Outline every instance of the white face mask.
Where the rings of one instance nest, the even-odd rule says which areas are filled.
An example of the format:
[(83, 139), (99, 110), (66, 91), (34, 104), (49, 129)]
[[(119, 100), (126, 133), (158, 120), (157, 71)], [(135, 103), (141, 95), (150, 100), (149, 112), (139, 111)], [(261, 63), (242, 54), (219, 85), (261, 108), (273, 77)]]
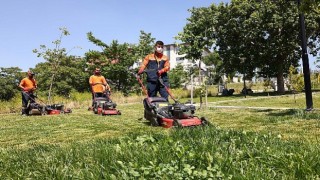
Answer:
[(156, 52), (161, 53), (163, 52), (163, 48), (159, 47), (156, 47)]

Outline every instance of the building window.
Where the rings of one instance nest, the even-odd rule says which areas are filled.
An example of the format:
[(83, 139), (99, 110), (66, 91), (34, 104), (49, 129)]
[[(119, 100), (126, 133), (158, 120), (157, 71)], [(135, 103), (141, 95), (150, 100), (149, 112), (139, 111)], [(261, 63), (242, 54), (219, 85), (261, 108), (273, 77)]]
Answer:
[(176, 51), (177, 55), (180, 50), (180, 47), (177, 46), (175, 49), (175, 53)]
[(167, 57), (171, 58), (170, 57), (170, 48), (167, 47), (165, 48)]
[(183, 62), (185, 58), (183, 57), (177, 57), (176, 60), (177, 63), (182, 63)]

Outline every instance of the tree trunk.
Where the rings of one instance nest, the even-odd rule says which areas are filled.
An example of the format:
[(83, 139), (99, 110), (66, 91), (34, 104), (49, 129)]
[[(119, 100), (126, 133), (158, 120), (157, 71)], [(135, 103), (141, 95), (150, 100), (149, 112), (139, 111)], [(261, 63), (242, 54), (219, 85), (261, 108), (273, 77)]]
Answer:
[(201, 70), (201, 56), (199, 59), (199, 67), (198, 65), (199, 69), (199, 85), (202, 85)]
[(52, 100), (51, 102), (52, 98), (51, 96), (52, 88), (55, 76), (55, 73), (52, 74), (54, 75), (52, 75), (50, 84), (49, 88), (48, 97), (48, 101), (51, 106), (52, 102)]
[(283, 73), (283, 69), (280, 70), (279, 68), (277, 75), (277, 85), (278, 93), (283, 94), (285, 94), (284, 82)]

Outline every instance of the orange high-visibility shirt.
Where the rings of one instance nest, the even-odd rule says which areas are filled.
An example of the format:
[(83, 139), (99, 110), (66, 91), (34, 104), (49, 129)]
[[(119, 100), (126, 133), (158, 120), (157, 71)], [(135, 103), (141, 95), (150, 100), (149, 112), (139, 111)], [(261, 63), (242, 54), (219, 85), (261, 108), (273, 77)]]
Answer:
[(106, 87), (103, 85), (107, 85), (106, 78), (105, 80), (104, 76), (99, 75), (101, 76), (99, 76), (94, 75), (90, 76), (89, 80), (89, 84), (90, 84), (92, 88), (92, 92), (96, 93), (100, 93), (104, 92), (105, 88)]
[[(140, 67), (140, 69), (144, 70), (148, 65), (150, 62), (155, 64), (156, 61), (157, 63), (158, 68), (154, 67), (157, 65), (153, 65), (151, 68), (159, 70), (163, 70), (163, 72), (168, 72), (170, 69), (170, 62), (169, 58), (165, 55), (163, 55), (160, 57), (158, 58), (154, 53), (152, 54), (148, 54), (144, 59)], [(160, 67), (159, 67), (161, 63), (163, 67), (164, 68)]]
[(37, 87), (36, 80), (34, 79), (35, 78), (31, 79), (27, 77), (26, 77), (22, 79), (20, 83), (20, 86), (24, 88), (25, 90), (23, 91), (28, 92), (33, 91), (31, 90)]

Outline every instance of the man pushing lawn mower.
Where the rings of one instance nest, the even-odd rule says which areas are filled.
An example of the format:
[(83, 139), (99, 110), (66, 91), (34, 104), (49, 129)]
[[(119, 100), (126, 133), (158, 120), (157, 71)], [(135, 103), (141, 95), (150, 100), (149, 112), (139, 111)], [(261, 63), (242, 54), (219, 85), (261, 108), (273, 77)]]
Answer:
[(92, 108), (94, 104), (94, 98), (97, 97), (102, 97), (105, 91), (111, 91), (110, 87), (107, 82), (104, 76), (101, 75), (101, 70), (98, 68), (96, 68), (93, 75), (91, 75), (89, 79), (89, 83), (91, 87), (92, 95)]
[(23, 116), (28, 115), (44, 115), (49, 114), (47, 115), (56, 114), (67, 113), (71, 113), (71, 109), (64, 109), (63, 105), (59, 104), (47, 105), (42, 101), (41, 100), (41, 104), (37, 103), (35, 99), (38, 97), (34, 94), (34, 93), (37, 88), (37, 84), (35, 79), (34, 76), (36, 74), (29, 70), (27, 73), (28, 77), (23, 78), (20, 83), (19, 86), (22, 90), (21, 95), (22, 93), (22, 114)]
[[(167, 87), (169, 88), (169, 84), (168, 81), (169, 81), (167, 72), (170, 70), (170, 66), (169, 59), (166, 55), (163, 54), (163, 49), (164, 43), (161, 41), (157, 41), (154, 47), (154, 53), (152, 53), (146, 56), (143, 61), (141, 66), (138, 72), (138, 76), (145, 72), (147, 73), (147, 82), (148, 96), (151, 97), (155, 97), (157, 96), (157, 92), (159, 92), (161, 96), (162, 97), (168, 101), (168, 94), (164, 86), (159, 82), (159, 78), (163, 79), (163, 84)], [(148, 71), (148, 70), (152, 70), (153, 71)], [(143, 71), (146, 69), (147, 71)]]
[(92, 95), (92, 108), (88, 108), (93, 110), (95, 114), (110, 115), (121, 115), (120, 111), (116, 110), (116, 103), (112, 102), (110, 97), (111, 91), (110, 87), (107, 82), (104, 76), (101, 75), (101, 72), (99, 68), (95, 68), (94, 75), (90, 76), (89, 81), (90, 87), (91, 85)]
[(30, 70), (27, 73), (27, 77), (23, 78), (20, 82), (19, 86), (22, 90), (21, 95), (22, 93), (22, 115), (29, 115), (29, 113), (28, 106), (33, 103), (35, 103), (34, 97), (35, 98), (34, 92), (37, 88), (37, 83), (34, 77), (35, 74)]
[[(138, 72), (137, 79), (140, 85), (148, 97), (143, 100), (144, 106), (144, 118), (150, 121), (151, 125), (156, 126), (162, 126), (166, 128), (175, 127), (185, 127), (192, 126), (207, 125), (208, 121), (203, 117), (199, 119), (197, 116), (194, 116), (195, 106), (180, 103), (177, 101), (175, 99), (171, 93), (169, 88), (168, 77), (167, 73), (170, 69), (169, 58), (163, 54), (163, 41), (157, 41), (155, 45), (155, 52), (146, 56)], [(147, 91), (140, 77), (140, 74), (147, 73), (147, 86), (148, 90)], [(169, 104), (168, 99), (169, 95), (175, 102), (173, 105)], [(159, 91), (161, 97), (157, 97), (157, 91)]]

